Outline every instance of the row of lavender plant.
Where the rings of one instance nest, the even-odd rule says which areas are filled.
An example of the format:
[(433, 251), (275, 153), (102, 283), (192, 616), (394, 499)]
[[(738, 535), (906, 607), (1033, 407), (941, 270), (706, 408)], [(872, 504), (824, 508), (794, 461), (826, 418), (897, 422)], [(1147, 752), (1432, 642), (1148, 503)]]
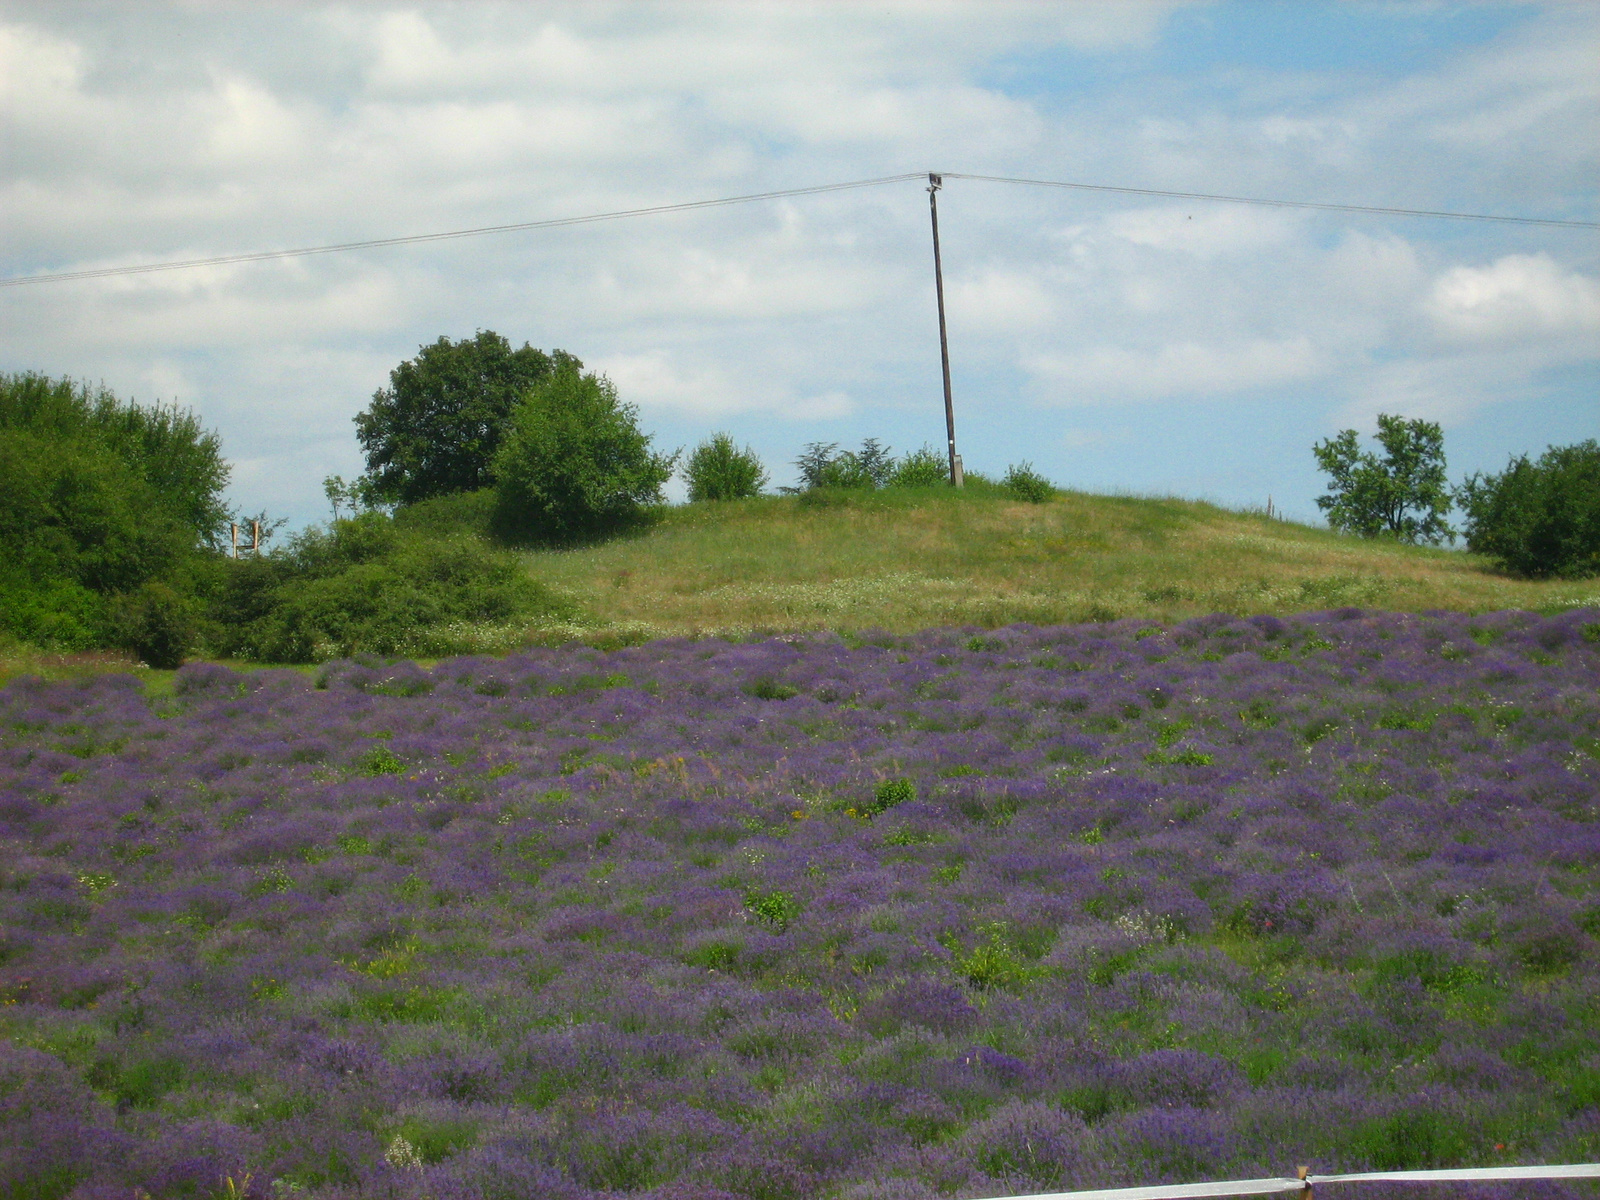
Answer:
[[(1600, 897), (1600, 613), (1405, 616), (1344, 610), (1294, 619), (1204, 620), (750, 643), (668, 641), (609, 652), (577, 647), (438, 665), (332, 663), (320, 676), (186, 667), (171, 698), (149, 702), (132, 677), (12, 685), (0, 694), (0, 1196), (202, 1196), (589, 1197), (899, 1200), (1280, 1173), (1600, 1158)], [(1590, 1195), (1577, 1186), (1522, 1186), (1481, 1197)]]

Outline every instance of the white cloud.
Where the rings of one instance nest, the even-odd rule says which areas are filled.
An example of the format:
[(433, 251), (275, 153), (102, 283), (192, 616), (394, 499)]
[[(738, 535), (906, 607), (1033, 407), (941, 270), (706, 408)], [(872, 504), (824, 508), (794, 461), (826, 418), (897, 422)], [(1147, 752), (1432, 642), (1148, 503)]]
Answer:
[(49, 107), (64, 95), (69, 96), (76, 91), (83, 74), (85, 55), (79, 45), (24, 26), (0, 26), (0, 107), (9, 116), (20, 116)]
[(1099, 429), (1070, 428), (1063, 431), (1057, 439), (1059, 445), (1066, 450), (1080, 450), (1103, 445), (1118, 439), (1106, 430)]
[(1501, 351), (1459, 353), (1376, 365), (1359, 379), (1351, 400), (1340, 408), (1339, 424), (1371, 429), (1379, 412), (1442, 422), (1447, 428), (1511, 396), (1527, 398), (1540, 365), (1537, 357), (1524, 352), (1509, 353)]
[[(1563, 13), (1559, 5), (1548, 16), (1543, 36), (1477, 56), (1469, 68), (1451, 80), (1455, 94), (1433, 109), (1433, 132), (1443, 141), (1476, 146), (1494, 146), (1546, 130), (1552, 118), (1567, 113), (1577, 114), (1593, 127), (1600, 104), (1600, 75), (1593, 66), (1600, 57), (1600, 33), (1586, 15), (1573, 12)], [(1548, 37), (1552, 25), (1560, 29), (1557, 38)]]
[(612, 356), (600, 359), (588, 365), (609, 377), (624, 400), (647, 409), (668, 409), (694, 417), (716, 417), (754, 408), (749, 393), (735, 384), (724, 371), (714, 369), (685, 370), (672, 363), (663, 353)]
[(1259, 125), (1260, 132), (1268, 141), (1281, 145), (1297, 141), (1313, 143), (1327, 143), (1331, 141), (1347, 141), (1353, 139), (1358, 132), (1353, 123), (1347, 120), (1311, 119), (1278, 113), (1262, 119)]
[(1228, 344), (1170, 343), (1149, 351), (1117, 346), (1097, 346), (1075, 354), (1031, 356), (1022, 365), (1041, 380), (1041, 394), (1060, 404), (1088, 404), (1125, 399), (1182, 399), (1262, 388), (1312, 378), (1327, 368), (1320, 353), (1310, 340), (1302, 337), (1279, 341), (1255, 340)]
[(770, 380), (759, 383), (736, 379), (729, 371), (713, 366), (684, 366), (662, 353), (607, 356), (586, 365), (611, 378), (624, 402), (638, 404), (642, 410), (670, 413), (677, 416), (713, 421), (740, 414), (757, 413), (788, 420), (812, 420), (844, 417), (855, 410), (849, 395), (839, 390), (811, 396), (796, 396), (788, 386)]
[(1600, 280), (1560, 267), (1547, 253), (1506, 255), (1485, 268), (1457, 266), (1437, 278), (1424, 306), (1440, 335), (1460, 342), (1493, 342), (1520, 338), (1577, 335), (1591, 338), (1600, 333)]
[(1300, 214), (1282, 210), (1191, 202), (1186, 204), (1141, 209), (1115, 214), (1104, 223), (1110, 234), (1138, 246), (1183, 253), (1206, 259), (1229, 255), (1258, 253), (1287, 242), (1304, 222)]
[(224, 75), (216, 81), (208, 134), (212, 152), (222, 164), (247, 163), (255, 167), (265, 163), (281, 163), (303, 152), (306, 138), (302, 119), (266, 87), (248, 78)]
[(1367, 305), (1402, 303), (1417, 293), (1426, 283), (1426, 271), (1413, 244), (1393, 232), (1375, 235), (1360, 231), (1349, 231), (1324, 257), (1322, 275), (1324, 284), (1339, 291), (1341, 300)]
[[(1392, 75), (1190, 63), (1166, 31), (1168, 3), (592, 4), (68, 8), (39, 1), (0, 15), (0, 250), (7, 275), (505, 223), (931, 168), (1241, 194), (1580, 215), (1593, 203), (1600, 16), (1586, 7), (1535, 12), (1478, 48), (1443, 47), (1425, 69)], [(417, 344), (484, 328), (580, 353), (680, 442), (727, 423), (777, 461), (791, 442), (880, 436), (904, 446), (943, 436), (925, 195), (914, 182), (892, 188), (394, 250), (0, 292), (0, 366), (102, 378), (122, 393), (173, 392), (217, 424), (263, 504), (323, 516), (319, 477), (355, 465), (349, 418)], [(1217, 404), (1271, 400), (1310, 424), (1338, 405), (1465, 415), (1535, 393), (1554, 368), (1595, 362), (1599, 264), (1586, 235), (1260, 209), (949, 181), (940, 202), (955, 381), (963, 411), (987, 411), (983, 437), (1023, 410), (1017, 393), (1054, 405), (1143, 402)], [(1040, 455), (1073, 445), (1046, 413), (1023, 433)], [(1105, 474), (1146, 470), (1132, 445), (1107, 443)]]
[(1050, 323), (1057, 312), (1056, 289), (1036, 274), (991, 265), (977, 274), (954, 278), (947, 283), (947, 307), (951, 318), (963, 333), (973, 332), (1007, 334), (1039, 328)]

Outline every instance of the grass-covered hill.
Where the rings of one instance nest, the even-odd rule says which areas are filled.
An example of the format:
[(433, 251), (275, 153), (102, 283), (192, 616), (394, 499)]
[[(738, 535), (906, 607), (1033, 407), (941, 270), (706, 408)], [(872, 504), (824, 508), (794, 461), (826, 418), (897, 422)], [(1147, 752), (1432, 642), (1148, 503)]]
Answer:
[(583, 623), (550, 631), (592, 638), (719, 633), (740, 635), (822, 629), (907, 631), (941, 625), (1051, 624), (1139, 617), (1168, 621), (1208, 613), (1275, 614), (1349, 606), (1409, 611), (1522, 609), (1552, 611), (1600, 601), (1600, 581), (1531, 581), (1509, 578), (1478, 555), (1356, 538), (1199, 502), (1065, 492), (1049, 503), (1029, 505), (981, 483), (956, 494), (944, 488), (815, 494), (676, 506), (644, 533), (588, 549), (529, 553), (525, 558), (534, 577), (576, 602)]

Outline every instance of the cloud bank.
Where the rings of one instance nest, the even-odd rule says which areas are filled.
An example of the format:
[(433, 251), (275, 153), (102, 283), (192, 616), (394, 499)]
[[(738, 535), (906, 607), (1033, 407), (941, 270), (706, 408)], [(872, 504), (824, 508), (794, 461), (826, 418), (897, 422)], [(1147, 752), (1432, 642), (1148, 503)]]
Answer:
[[(1408, 8), (1363, 10), (1360, 19), (1424, 49), (1376, 66), (1312, 28), (1338, 7), (1304, 6), (1305, 45), (1269, 62), (1245, 50), (1250, 5), (958, 3), (939, 5), (505, 5), (302, 8), (0, 6), (0, 253), (7, 276), (488, 225), (921, 170), (965, 171), (1334, 201), (1594, 218), (1600, 14), (1588, 7), (1527, 8), (1495, 20)], [(1305, 447), (1341, 424), (1396, 410), (1443, 420), (1472, 466), (1600, 426), (1600, 269), (1593, 235), (1060, 192), (951, 180), (940, 197), (959, 430), (968, 462), (994, 471), (1025, 457), (1064, 483), (1309, 503), (1319, 489)], [(419, 344), (484, 328), (574, 352), (609, 373), (669, 446), (727, 428), (765, 453), (781, 480), (802, 441), (882, 436), (901, 449), (944, 438), (924, 191), (913, 185), (409, 248), (0, 290), (0, 368), (103, 379), (122, 394), (187, 402), (223, 433), (242, 506), (319, 517), (323, 474), (360, 470), (350, 419)]]

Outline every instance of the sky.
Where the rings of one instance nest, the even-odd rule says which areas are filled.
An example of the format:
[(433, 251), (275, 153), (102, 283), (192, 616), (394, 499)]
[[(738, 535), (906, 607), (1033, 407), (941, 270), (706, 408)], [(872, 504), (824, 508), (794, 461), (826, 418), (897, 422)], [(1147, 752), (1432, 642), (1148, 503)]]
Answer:
[[(1586, 221), (1600, 218), (1600, 4), (1299, 3), (986, 3), (293, 5), (0, 3), (0, 279), (428, 233), (933, 171), (1291, 200)], [(1024, 460), (1061, 485), (1100, 492), (1176, 495), (1318, 519), (1314, 442), (1389, 412), (1442, 424), (1452, 479), (1600, 434), (1600, 231), (1263, 207), (950, 178), (938, 196), (958, 446), (967, 468), (995, 475)], [(719, 430), (756, 449), (781, 484), (806, 443), (881, 440), (899, 453), (945, 440), (926, 181), (910, 182), (584, 225), (272, 261), (0, 288), (0, 368), (103, 383), (124, 398), (188, 405), (222, 438), (237, 508), (304, 523), (328, 518), (322, 480), (364, 469), (352, 419), (422, 345), (491, 328), (516, 343), (567, 350), (612, 379), (660, 448), (690, 447)]]

